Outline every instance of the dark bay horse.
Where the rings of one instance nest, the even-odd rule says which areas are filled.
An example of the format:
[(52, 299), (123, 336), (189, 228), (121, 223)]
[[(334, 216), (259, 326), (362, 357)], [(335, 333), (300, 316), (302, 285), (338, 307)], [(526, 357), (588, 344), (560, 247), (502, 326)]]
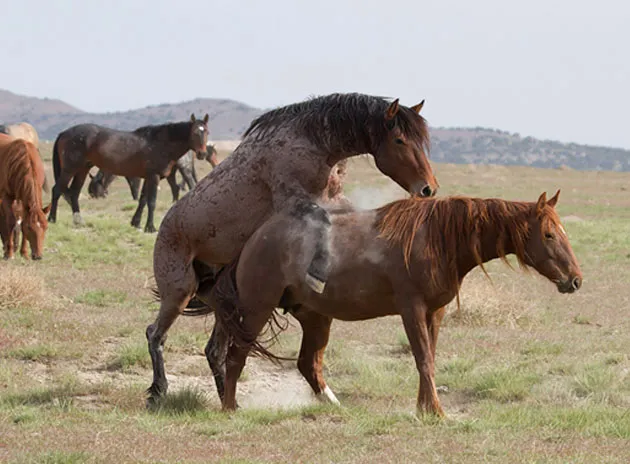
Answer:
[(383, 98), (360, 94), (332, 94), (272, 110), (255, 119), (245, 133), (240, 145), (188, 194), (172, 206), (161, 223), (154, 249), (154, 273), (160, 304), (159, 315), (146, 331), (153, 368), (153, 382), (148, 391), (151, 403), (167, 392), (167, 387), (162, 350), (167, 331), (195, 294), (213, 288), (215, 269), (232, 261), (255, 230), (276, 211), (286, 211), (316, 234), (314, 251), (309, 261), (308, 280), (314, 291), (321, 292), (327, 279), (330, 257), (328, 251), (330, 220), (328, 212), (319, 205), (330, 182), (331, 169), (341, 161), (353, 156), (368, 153), (373, 155), (377, 168), (408, 191), (427, 196), (433, 195), (439, 186), (426, 156), (429, 140), (427, 123), (419, 114), (422, 104), (407, 107)]
[(158, 182), (164, 177), (168, 176), (179, 158), (190, 149), (205, 156), (208, 131), (208, 114), (201, 120), (197, 120), (193, 114), (190, 121), (152, 126), (141, 127), (132, 132), (115, 130), (92, 124), (75, 125), (58, 135), (53, 148), (53, 168), (55, 176), (55, 183), (52, 194), (52, 205), (48, 221), (55, 222), (59, 196), (69, 192), (75, 224), (82, 224), (78, 200), (80, 192), (91, 167), (97, 166), (115, 175), (144, 178), (144, 181), (138, 207), (131, 221), (132, 226), (139, 227), (144, 206), (148, 204), (148, 216), (144, 232), (155, 232), (154, 217)]
[[(177, 160), (175, 167), (167, 177), (167, 180), (171, 189), (173, 202), (179, 200), (179, 192), (186, 189), (191, 190), (198, 182), (195, 166), (193, 152), (189, 151)], [(89, 174), (91, 179), (87, 189), (91, 198), (105, 198), (108, 193), (108, 188), (117, 176), (99, 169), (96, 175)], [(208, 142), (206, 156), (197, 155), (197, 159), (205, 159), (214, 168), (218, 163), (217, 152), (214, 146)], [(126, 177), (133, 199), (138, 200), (139, 191), (142, 179), (138, 178)], [(178, 171), (182, 177), (182, 181), (179, 185), (176, 180), (176, 174)]]
[(434, 366), (437, 337), (445, 306), (457, 296), (463, 279), (471, 270), (491, 260), (514, 253), (520, 265), (531, 267), (555, 284), (560, 293), (572, 293), (581, 287), (582, 275), (567, 236), (555, 210), (559, 192), (547, 201), (545, 192), (533, 203), (463, 197), (432, 199), (411, 198), (394, 202), (375, 210), (332, 215), (331, 236), (332, 265), (329, 283), (322, 295), (312, 292), (304, 278), (317, 236), (288, 214), (275, 215), (256, 231), (244, 247), (237, 264), (226, 267), (213, 290), (218, 324), (232, 341), (227, 351), (223, 408), (229, 410), (235, 408), (236, 383), (251, 349), (270, 354), (255, 340), (278, 306), (289, 310), (300, 322), (303, 332), (298, 368), (317, 395), (336, 403), (336, 398), (324, 380), (322, 372), (323, 355), (328, 341), (332, 320), (358, 321), (400, 314), (421, 379), (417, 402), (418, 412), (443, 415), (435, 386)]
[(42, 189), (45, 177), (43, 164), (37, 147), (29, 141), (0, 134), (0, 223), (0, 234), (2, 238), (4, 251), (4, 259), (12, 258), (15, 248), (15, 233), (21, 221), (21, 229), (23, 233), (21, 251), (22, 257), (27, 258), (26, 241), (30, 244), (32, 258), (36, 260), (41, 259), (43, 254), (43, 246), (48, 223), (46, 216), (49, 210), (49, 206), (44, 209), (42, 201)]

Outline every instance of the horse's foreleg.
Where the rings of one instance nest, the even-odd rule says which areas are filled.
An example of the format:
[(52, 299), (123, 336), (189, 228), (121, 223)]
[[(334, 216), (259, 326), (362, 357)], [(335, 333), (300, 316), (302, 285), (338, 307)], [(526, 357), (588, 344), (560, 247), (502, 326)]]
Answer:
[(177, 171), (176, 167), (173, 167), (173, 168), (167, 177), (167, 181), (171, 189), (172, 195), (172, 201), (175, 202), (179, 199), (179, 194), (180, 186), (177, 184), (176, 179), (176, 171)]
[(14, 245), (14, 230), (16, 222), (12, 207), (12, 199), (5, 197), (1, 201), (0, 205), (2, 217), (2, 223), (0, 227), (0, 232), (3, 244), (4, 259), (10, 259), (13, 257), (15, 248)]
[(291, 214), (304, 222), (307, 229), (313, 236), (314, 240), (314, 256), (307, 270), (306, 282), (312, 290), (318, 293), (323, 293), (328, 278), (330, 266), (330, 259), (329, 238), (331, 225), (330, 216), (326, 210), (310, 200), (306, 198), (297, 200), (292, 209)]
[(427, 321), (428, 329), (430, 333), (431, 343), (431, 355), (433, 359), (433, 362), (435, 362), (435, 358), (437, 342), (439, 333), (440, 326), (444, 316), (446, 307), (442, 307), (431, 313), (427, 315)]
[(72, 179), (73, 175), (63, 170), (59, 177), (56, 181), (52, 189), (51, 204), (50, 213), (49, 211), (48, 221), (52, 223), (56, 222), (57, 210), (59, 198), (63, 195), (68, 192), (68, 185)]
[(410, 302), (406, 303), (401, 309), (401, 314), (405, 330), (409, 340), (419, 374), (420, 380), (417, 403), (418, 414), (430, 413), (440, 416), (444, 415), (443, 411), (440, 405), (434, 380), (435, 369), (431, 339), (427, 323), (428, 317), (428, 310), (425, 304), (417, 298), (413, 298)]
[(197, 182), (196, 177), (194, 174), (194, 162), (191, 169), (180, 169), (180, 172), (184, 181), (188, 187), (189, 190), (192, 190), (195, 186)]
[(156, 205), (158, 184), (160, 179), (158, 175), (149, 175), (145, 181), (146, 185), (146, 193), (148, 209), (148, 215), (146, 225), (144, 231), (148, 233), (153, 233), (157, 231), (154, 225), (154, 214)]
[(85, 224), (80, 213), (79, 201), (79, 197), (84, 184), (89, 172), (89, 167), (85, 167), (80, 170), (75, 174), (74, 178), (70, 187), (70, 195), (71, 203), (73, 214), (73, 223), (78, 226)]
[(130, 177), (126, 177), (126, 180), (128, 184), (133, 200), (138, 200), (138, 198), (141, 182), (142, 182), (140, 178)]
[(140, 228), (141, 219), (144, 208), (147, 202), (147, 194), (146, 196), (147, 183), (146, 178), (143, 183), (141, 192), (140, 197), (138, 201), (138, 206), (131, 221), (131, 225), (136, 228)]
[(293, 315), (299, 322), (302, 328), (303, 333), (301, 347), (297, 365), (299, 370), (320, 400), (339, 405), (339, 402), (332, 391), (327, 385), (323, 377), (323, 362), (324, 352), (328, 342), (332, 322), (332, 318), (308, 311), (303, 311), (298, 309)]

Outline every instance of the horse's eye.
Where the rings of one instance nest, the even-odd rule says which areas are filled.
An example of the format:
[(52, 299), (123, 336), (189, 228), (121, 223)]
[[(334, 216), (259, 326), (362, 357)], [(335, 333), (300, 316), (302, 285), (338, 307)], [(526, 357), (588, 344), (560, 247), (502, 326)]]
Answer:
[(400, 145), (404, 145), (404, 141), (400, 138), (396, 138), (395, 141), (396, 144)]
[(544, 234), (545, 238), (546, 239), (551, 240), (555, 238), (555, 236), (551, 233), (547, 232)]

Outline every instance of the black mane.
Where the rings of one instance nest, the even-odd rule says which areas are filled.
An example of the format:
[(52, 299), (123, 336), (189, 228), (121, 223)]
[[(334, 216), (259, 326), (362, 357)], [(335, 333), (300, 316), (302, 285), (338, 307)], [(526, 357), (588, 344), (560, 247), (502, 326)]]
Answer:
[(138, 128), (133, 131), (134, 134), (141, 136), (147, 139), (155, 139), (159, 138), (165, 134), (167, 139), (173, 141), (182, 141), (187, 140), (190, 136), (191, 128), (194, 122), (190, 121), (169, 123), (158, 125), (149, 125)]
[[(243, 138), (250, 136), (260, 139), (273, 134), (278, 128), (290, 126), (318, 147), (326, 150), (337, 149), (353, 152), (360, 146), (368, 152), (374, 149), (376, 144), (386, 136), (385, 113), (390, 103), (386, 98), (356, 93), (336, 94), (316, 97), (272, 110), (256, 118), (245, 132)], [(416, 140), (428, 151), (428, 128), (425, 120), (411, 109), (401, 105), (394, 122), (408, 137)]]

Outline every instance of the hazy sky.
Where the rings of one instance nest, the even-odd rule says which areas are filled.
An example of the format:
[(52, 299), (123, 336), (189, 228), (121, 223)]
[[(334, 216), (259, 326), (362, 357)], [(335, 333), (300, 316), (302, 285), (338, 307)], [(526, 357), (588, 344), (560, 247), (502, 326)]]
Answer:
[(86, 111), (126, 110), (148, 105), (207, 97), (230, 98), (263, 108), (291, 103), (316, 94), (351, 91), (401, 98), (402, 103), (412, 105), (426, 98), (424, 114), (432, 126), (487, 126), (537, 137), (630, 148), (630, 5), (627, 1), (541, 0), (461, 0), (457, 1), (335, 0), (223, 0), (123, 0), (19, 0), (2, 2), (0, 87), (21, 94), (61, 99)]

